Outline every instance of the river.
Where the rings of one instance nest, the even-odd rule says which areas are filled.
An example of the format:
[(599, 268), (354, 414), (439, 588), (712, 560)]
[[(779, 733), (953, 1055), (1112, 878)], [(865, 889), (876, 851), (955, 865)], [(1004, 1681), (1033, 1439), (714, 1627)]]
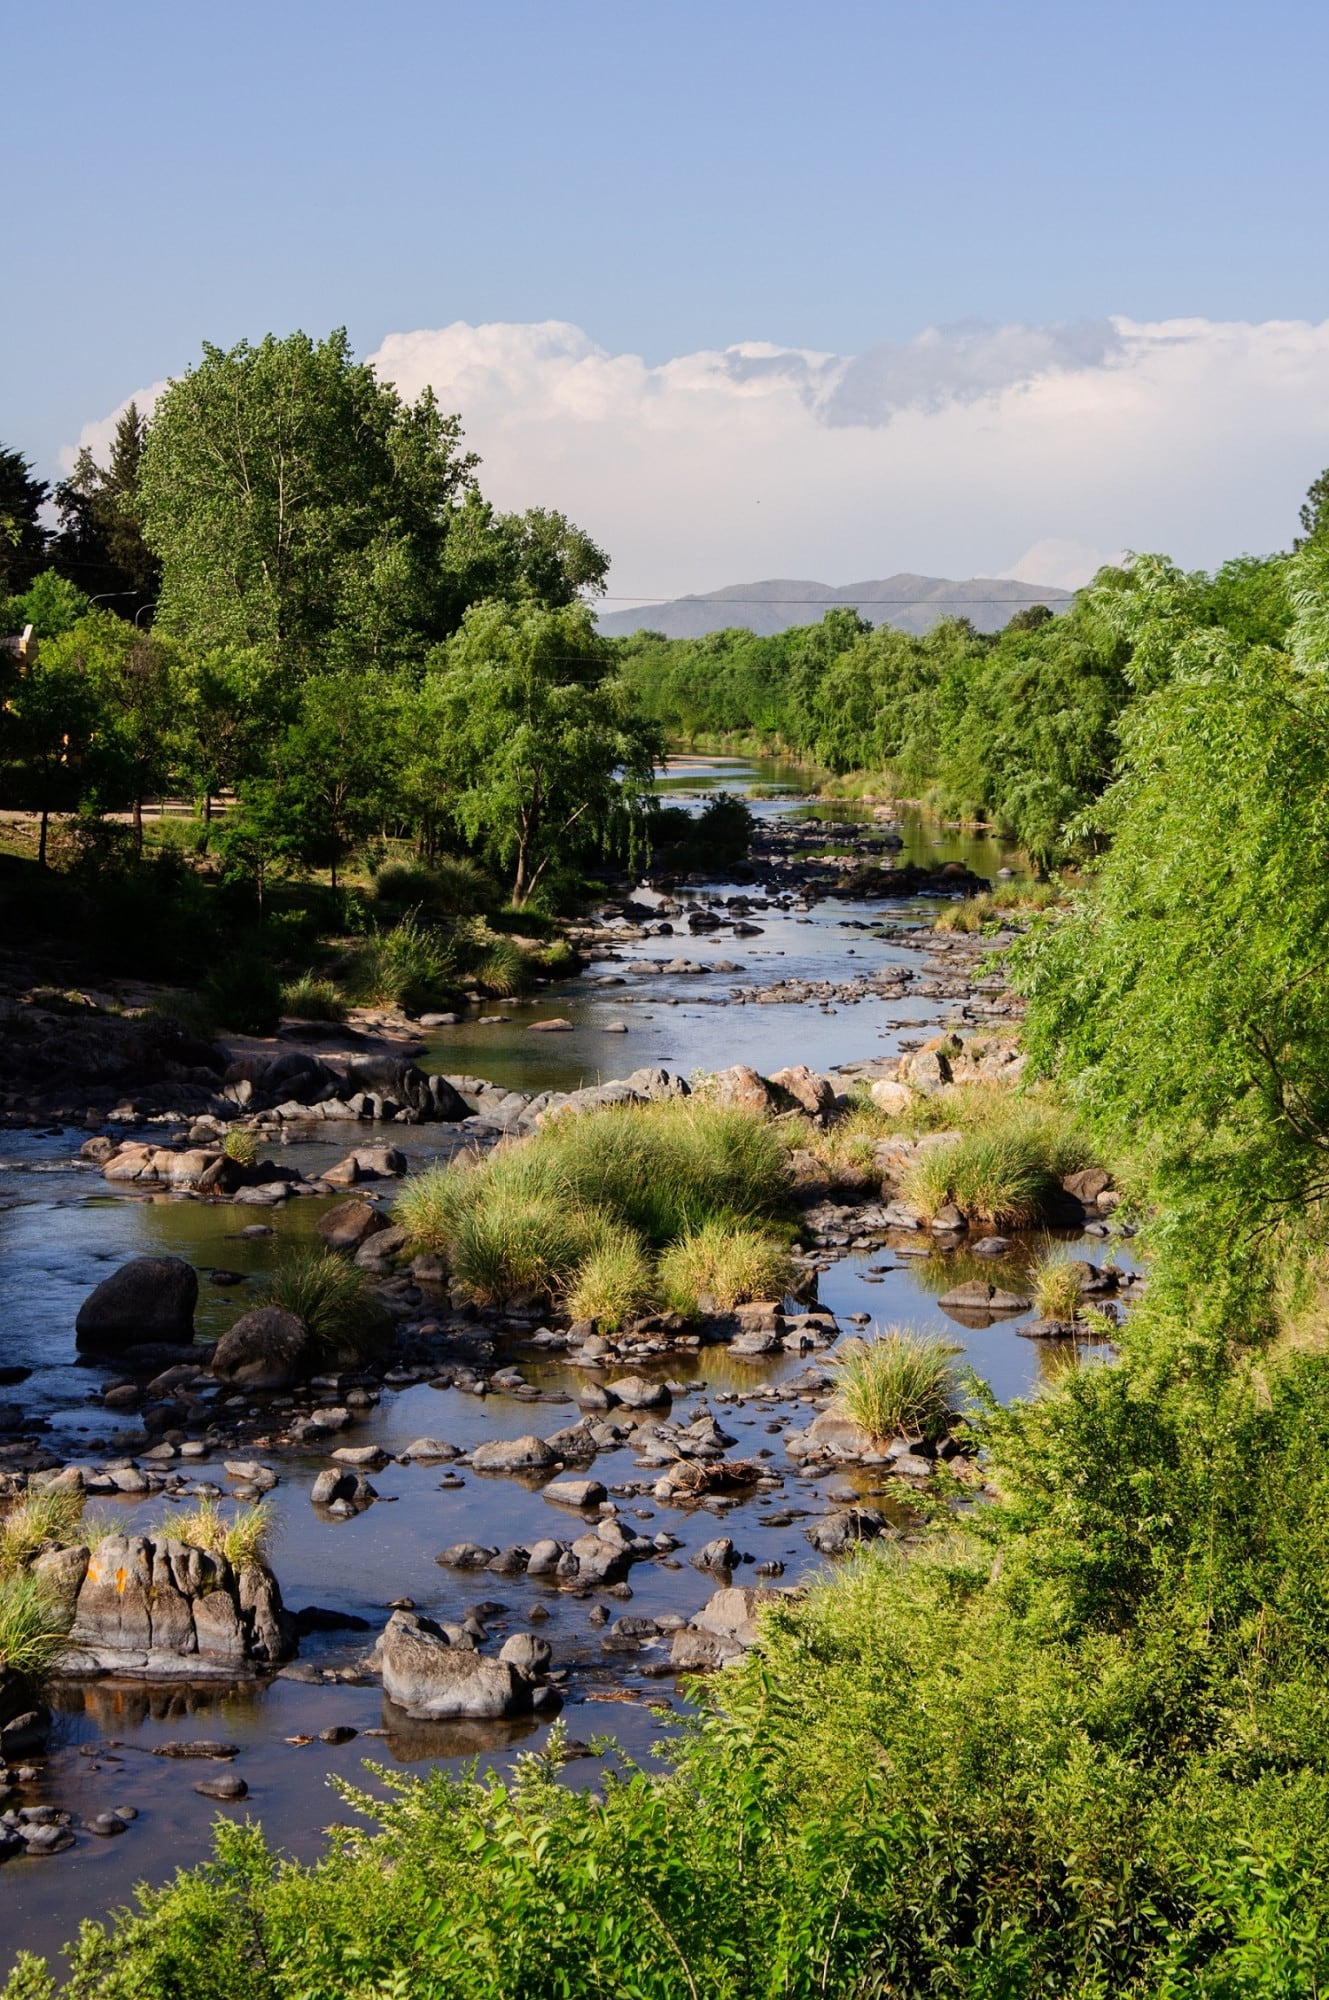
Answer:
[[(53, 1802), (86, 1816), (125, 1804), (138, 1810), (127, 1835), (0, 1868), (1, 1968), (19, 1948), (53, 1952), (81, 1920), (127, 1900), (134, 1885), (205, 1857), (216, 1811), (254, 1815), (288, 1853), (317, 1854), (328, 1822), (349, 1816), (328, 1779), (363, 1780), (366, 1756), (403, 1767), (499, 1760), (544, 1738), (545, 1722), (495, 1726), (407, 1724), (372, 1685), (278, 1681), (235, 1691), (66, 1686), (61, 1692), (51, 1754), (22, 1803)], [(806, 911), (762, 909), (756, 937), (675, 941), (692, 962), (740, 964), (734, 974), (632, 976), (624, 961), (670, 955), (665, 942), (617, 950), (611, 927), (588, 976), (434, 1033), (423, 1066), (525, 1089), (571, 1088), (656, 1064), (687, 1075), (743, 1061), (764, 1072), (801, 1061), (819, 1070), (887, 1054), (936, 1030), (954, 1011), (945, 1001), (870, 999), (823, 1007), (733, 1005), (729, 989), (788, 977), (845, 980), (887, 962), (918, 964), (917, 953), (862, 927), (928, 922), (936, 903), (842, 904), (827, 900)], [(381, 1501), (342, 1523), (317, 1517), (306, 1496), (323, 1454), (259, 1453), (277, 1472), (275, 1566), (288, 1606), (316, 1605), (367, 1619), (371, 1634), (305, 1638), (300, 1658), (347, 1668), (366, 1651), (395, 1597), (449, 1619), (487, 1597), (495, 1636), (523, 1627), (537, 1597), (549, 1614), (539, 1628), (569, 1676), (562, 1722), (575, 1739), (611, 1732), (629, 1754), (645, 1758), (682, 1702), (673, 1682), (649, 1671), (667, 1656), (667, 1639), (628, 1658), (606, 1651), (587, 1600), (539, 1590), (535, 1579), (461, 1575), (437, 1566), (437, 1551), (463, 1539), (502, 1545), (576, 1531), (535, 1486), (473, 1472), (441, 1485), (439, 1467), (393, 1464), (373, 1478)], [(79, 1303), (106, 1272), (131, 1255), (170, 1253), (243, 1275), (240, 1287), (202, 1284), (199, 1331), (219, 1333), (284, 1244), (311, 1234), (324, 1203), (303, 1200), (264, 1214), (277, 1234), (248, 1240), (237, 1232), (256, 1212), (201, 1201), (111, 1194), (95, 1169), (76, 1160), (84, 1130), (0, 1132), (0, 1359), (30, 1367), (23, 1406), (50, 1422), (52, 1447), (77, 1460), (104, 1458), (125, 1447), (96, 1390), (106, 1370), (75, 1365), (72, 1326)], [(841, 1318), (853, 1313), (946, 1335), (1003, 1400), (1033, 1389), (1048, 1350), (1020, 1336), (1020, 1317), (978, 1331), (958, 1325), (935, 1301), (951, 1285), (991, 1269), (961, 1252), (912, 1258), (847, 1256), (820, 1276), (819, 1298)], [(788, 1475), (785, 1492), (718, 1513), (625, 1501), (628, 1512), (681, 1538), (673, 1565), (642, 1563), (632, 1569), (632, 1615), (696, 1612), (714, 1586), (688, 1562), (688, 1553), (723, 1530), (756, 1562), (781, 1561), (791, 1582), (816, 1563), (790, 1510), (824, 1511), (836, 1482)], [(516, 1358), (547, 1404), (417, 1385), (390, 1390), (352, 1438), (396, 1451), (423, 1434), (465, 1447), (576, 1420), (571, 1396), (585, 1376), (523, 1348)], [(810, 1414), (780, 1386), (806, 1365), (792, 1356), (752, 1362), (715, 1347), (669, 1361), (678, 1408), (695, 1416), (707, 1397), (744, 1455), (767, 1448), (783, 1471), (779, 1429)], [(669, 795), (694, 804), (714, 789), (759, 790), (754, 813), (852, 820), (867, 809), (799, 803), (795, 770), (748, 760), (678, 758), (663, 780)], [(153, 1745), (186, 1734), (233, 1741), (250, 1794), (242, 1808), (220, 1808), (193, 1793), (197, 1767), (151, 1756)], [(1019, 861), (995, 839), (904, 814), (905, 858), (928, 865), (955, 859), (988, 878)], [(133, 1533), (170, 1516), (160, 1497), (91, 1506)], [(314, 1173), (365, 1139), (363, 1128), (301, 1142), (300, 1166)], [(425, 1125), (392, 1134), (417, 1166), (440, 1154), (440, 1135)], [(594, 1475), (607, 1486), (640, 1477), (632, 1451), (599, 1456)], [(1018, 1284), (1041, 1243), (1026, 1242), (1002, 1266), (1002, 1282)], [(589, 1755), (567, 1765), (569, 1782), (594, 1782), (603, 1766)], [(529, 1034), (531, 1021), (557, 1015), (573, 1023), (567, 1034)], [(344, 1724), (360, 1734), (331, 1747), (317, 1733)], [(867, 1494), (870, 1474), (839, 1475)]]

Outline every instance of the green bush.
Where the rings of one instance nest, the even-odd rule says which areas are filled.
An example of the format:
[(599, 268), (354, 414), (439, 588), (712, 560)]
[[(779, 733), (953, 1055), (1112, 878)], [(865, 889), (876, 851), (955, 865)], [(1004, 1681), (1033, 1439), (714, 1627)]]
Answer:
[(368, 940), (360, 952), (352, 979), (359, 998), (368, 1004), (397, 1006), (408, 1013), (418, 1013), (444, 1004), (458, 997), (456, 956), (450, 941), (443, 931), (412, 913)]
[(563, 1302), (572, 1319), (592, 1318), (602, 1331), (615, 1331), (650, 1304), (655, 1288), (655, 1272), (639, 1236), (629, 1229), (609, 1225), (603, 1229), (595, 1246), (578, 1265)]

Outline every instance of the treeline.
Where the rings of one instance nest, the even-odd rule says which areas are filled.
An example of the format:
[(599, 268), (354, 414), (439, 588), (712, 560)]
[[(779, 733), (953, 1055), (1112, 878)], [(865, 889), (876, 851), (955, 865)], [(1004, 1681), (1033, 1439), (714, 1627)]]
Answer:
[[(585, 600), (603, 588), (608, 559), (589, 537), (554, 510), (502, 515), (482, 498), (457, 418), (440, 413), (430, 392), (409, 404), (352, 357), (343, 334), (214, 349), (164, 393), (149, 421), (126, 411), (104, 469), (86, 451), (56, 495), (59, 527), (42, 526), (46, 489), (15, 452), (0, 453), (0, 633), (34, 632), (36, 646), (0, 651), (0, 804), (36, 813), (43, 867), (52, 815), (71, 816), (61, 835), (79, 854), (143, 858), (143, 801), (172, 794), (196, 802), (201, 844), (222, 876), (259, 904), (274, 877), (337, 871), (368, 847), (405, 843), (427, 862), (450, 850), (481, 862), (517, 903), (574, 892), (588, 864), (630, 854), (638, 838), (659, 737), (635, 705), (612, 648), (598, 637)], [(111, 814), (129, 817), (128, 841), (115, 839)]]
[[(1068, 830), (1103, 789), (1118, 751), (1120, 718), (1132, 699), (1132, 639), (1116, 612), (1116, 599), (1131, 587), (1129, 570), (1107, 569), (1058, 617), (1040, 604), (1016, 613), (999, 635), (983, 635), (964, 619), (945, 619), (922, 638), (867, 624), (852, 610), (834, 609), (819, 623), (764, 638), (739, 628), (681, 641), (644, 631), (618, 643), (624, 671), (642, 706), (668, 733), (697, 745), (726, 738), (789, 753), (835, 774), (867, 773), (903, 796), (924, 796), (945, 814), (986, 819), (1017, 838), (1038, 865), (1048, 867), (1085, 848), (1084, 837)], [(1292, 617), (1282, 557), (1231, 561), (1213, 576), (1187, 580), (1195, 617), (1236, 631), (1250, 641), (1279, 645)]]

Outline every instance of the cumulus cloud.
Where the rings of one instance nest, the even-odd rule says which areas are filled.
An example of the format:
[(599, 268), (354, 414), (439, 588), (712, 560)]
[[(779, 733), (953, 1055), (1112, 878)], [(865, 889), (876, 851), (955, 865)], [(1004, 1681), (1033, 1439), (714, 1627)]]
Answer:
[[(1329, 322), (1222, 323), (1193, 318), (1147, 323), (1120, 317), (1050, 326), (952, 325), (848, 355), (754, 341), (655, 361), (608, 350), (570, 322), (467, 324), (389, 334), (371, 360), (409, 397), (431, 384), (444, 408), (461, 412), (486, 493), (501, 507), (560, 506), (611, 551), (614, 598), (645, 600), (778, 575), (840, 584), (907, 571), (956, 577), (987, 575), (1074, 586), (1124, 549), (1164, 549), (1188, 565), (1212, 565), (1234, 553), (1287, 546), (1306, 485), (1329, 460)], [(81, 435), (104, 453), (116, 412)], [(163, 386), (155, 383), (135, 399), (149, 405)]]
[(649, 364), (639, 355), (610, 352), (569, 323), (455, 325), (389, 336), (372, 359), (408, 395), (431, 383), (445, 408), (461, 410), (488, 491), (501, 506), (560, 505), (611, 549), (615, 596), (647, 599), (781, 574), (839, 584), (905, 570), (952, 576), (997, 575), (1074, 586), (1124, 549), (1165, 549), (1187, 564), (1213, 564), (1236, 552), (1286, 546), (1304, 487), (1329, 457), (1329, 322), (1220, 323), (1197, 319), (1144, 323), (1120, 317), (1074, 325), (940, 328), (850, 357), (754, 342)]
[(62, 470), (67, 473), (72, 471), (78, 455), (83, 448), (90, 449), (94, 458), (103, 466), (107, 463), (117, 423), (130, 404), (134, 403), (141, 414), (150, 414), (158, 399), (168, 385), (167, 380), (162, 379), (127, 396), (107, 415), (84, 425), (75, 444), (63, 447), (59, 455)]

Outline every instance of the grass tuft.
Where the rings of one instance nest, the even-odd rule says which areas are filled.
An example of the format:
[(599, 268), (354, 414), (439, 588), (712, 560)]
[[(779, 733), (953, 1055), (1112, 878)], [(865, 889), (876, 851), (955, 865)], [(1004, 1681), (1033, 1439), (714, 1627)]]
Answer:
[(316, 1361), (322, 1365), (358, 1363), (380, 1352), (392, 1326), (391, 1317), (379, 1299), (375, 1297), (361, 1272), (333, 1251), (311, 1250), (292, 1254), (277, 1267), (260, 1303), (284, 1309), (302, 1320), (309, 1334)]
[(83, 1515), (84, 1499), (81, 1493), (63, 1489), (48, 1488), (27, 1493), (0, 1518), (0, 1580), (11, 1578), (22, 1570), (38, 1555), (48, 1548), (67, 1546), (73, 1541)]
[(38, 1686), (60, 1658), (66, 1647), (66, 1625), (56, 1598), (42, 1578), (23, 1568), (12, 1574), (0, 1575), (0, 1672), (15, 1675)]
[(1038, 1259), (1031, 1272), (1031, 1287), (1038, 1314), (1042, 1319), (1066, 1322), (1074, 1321), (1079, 1317), (1084, 1295), (1082, 1278), (1074, 1260), (1063, 1253), (1050, 1249)]
[(223, 1155), (237, 1165), (246, 1168), (252, 1167), (257, 1163), (259, 1155), (258, 1135), (251, 1129), (232, 1125), (224, 1134), (221, 1147)]
[(659, 1283), (662, 1296), (671, 1308), (695, 1316), (703, 1298), (709, 1297), (721, 1311), (752, 1300), (782, 1300), (795, 1280), (795, 1269), (787, 1245), (764, 1231), (712, 1219), (667, 1248), (659, 1261)]
[(1058, 882), (1028, 882), (1008, 884), (949, 905), (936, 916), (933, 927), (937, 931), (981, 934), (986, 927), (996, 927), (1001, 919), (1039, 913), (1068, 900), (1066, 887)]
[(893, 1328), (871, 1339), (853, 1338), (844, 1342), (833, 1359), (837, 1374), (836, 1404), (839, 1410), (884, 1443), (898, 1436), (920, 1436), (932, 1442), (945, 1432), (953, 1415), (960, 1383), (952, 1358), (962, 1350), (949, 1343), (924, 1337), (905, 1329)]
[(156, 1539), (171, 1539), (224, 1557), (237, 1572), (250, 1565), (267, 1562), (275, 1535), (275, 1519), (270, 1505), (265, 1501), (240, 1506), (228, 1517), (215, 1500), (204, 1498), (187, 1512), (171, 1516), (155, 1526), (152, 1532)]
[(396, 1218), (419, 1247), (450, 1258), (458, 1275), (471, 1284), (478, 1257), (487, 1259), (486, 1290), (497, 1280), (496, 1254), (508, 1240), (531, 1270), (541, 1261), (552, 1278), (565, 1279), (592, 1247), (586, 1236), (607, 1223), (625, 1225), (656, 1247), (699, 1229), (719, 1214), (738, 1222), (759, 1222), (779, 1214), (787, 1199), (789, 1181), (783, 1142), (770, 1126), (741, 1112), (723, 1110), (688, 1099), (645, 1105), (614, 1106), (585, 1116), (560, 1118), (516, 1146), (501, 1146), (481, 1161), (431, 1169), (407, 1182), (395, 1203)]
[(563, 1302), (573, 1319), (591, 1318), (605, 1331), (616, 1331), (627, 1320), (650, 1306), (654, 1288), (654, 1274), (651, 1261), (638, 1234), (624, 1227), (608, 1224), (595, 1247), (578, 1267)]
[(446, 933), (413, 912), (367, 941), (359, 956), (353, 979), (358, 997), (370, 1004), (396, 1006), (414, 1014), (457, 997), (455, 956)]
[(282, 988), (282, 1006), (285, 1013), (301, 1020), (339, 1023), (346, 1020), (347, 1004), (336, 983), (328, 978), (315, 976), (311, 970)]

